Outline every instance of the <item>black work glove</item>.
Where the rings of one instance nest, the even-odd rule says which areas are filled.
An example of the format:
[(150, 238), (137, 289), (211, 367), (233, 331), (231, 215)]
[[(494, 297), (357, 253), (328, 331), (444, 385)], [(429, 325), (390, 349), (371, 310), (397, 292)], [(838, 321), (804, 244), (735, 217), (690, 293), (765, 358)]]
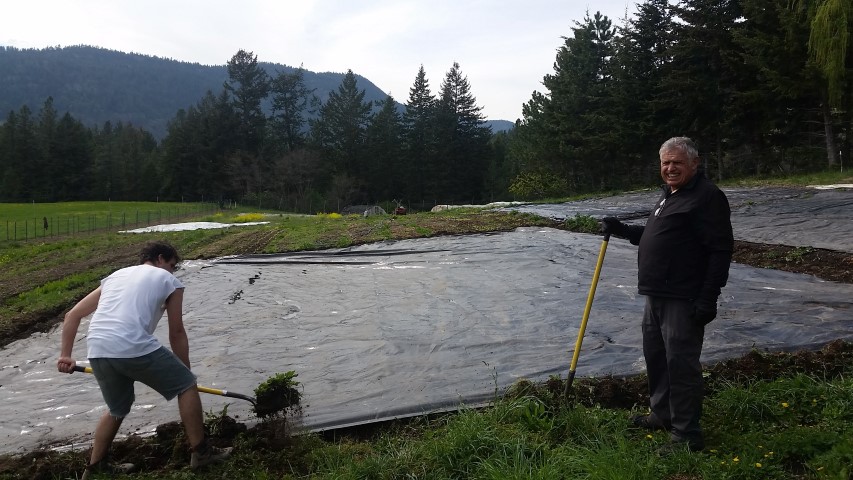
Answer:
[(694, 302), (694, 308), (692, 316), (693, 320), (700, 323), (704, 326), (711, 322), (717, 316), (716, 301), (708, 301), (700, 299)]
[(627, 226), (616, 218), (614, 217), (606, 217), (602, 219), (601, 226), (601, 232), (605, 234), (616, 235), (616, 236), (627, 237)]

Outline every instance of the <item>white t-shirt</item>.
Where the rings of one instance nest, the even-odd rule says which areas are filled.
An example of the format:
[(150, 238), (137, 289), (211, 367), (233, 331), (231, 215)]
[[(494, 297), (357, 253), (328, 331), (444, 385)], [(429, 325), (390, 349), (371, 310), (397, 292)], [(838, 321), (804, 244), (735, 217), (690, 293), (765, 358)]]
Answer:
[(177, 288), (184, 288), (181, 282), (167, 270), (150, 265), (143, 264), (118, 270), (101, 281), (101, 293), (97, 308), (90, 322), (87, 339), (88, 351), (87, 358), (133, 358), (145, 355), (154, 351), (161, 347), (160, 342), (154, 337), (153, 333), (165, 310), (165, 301)]

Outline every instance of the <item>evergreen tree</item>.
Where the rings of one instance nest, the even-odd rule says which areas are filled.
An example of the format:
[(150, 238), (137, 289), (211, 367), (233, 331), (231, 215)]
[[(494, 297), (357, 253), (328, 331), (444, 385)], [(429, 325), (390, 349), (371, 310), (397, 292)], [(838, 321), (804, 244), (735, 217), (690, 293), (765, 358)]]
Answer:
[(307, 88), (304, 78), (304, 71), (301, 67), (291, 73), (280, 73), (273, 80), (271, 86), (272, 96), (272, 136), (279, 150), (284, 152), (293, 151), (305, 144), (306, 114), (314, 113), (318, 107), (320, 102), (314, 93), (314, 89)]
[(238, 130), (239, 120), (227, 91), (223, 90), (218, 97), (209, 91), (199, 103), (185, 111), (181, 110), (169, 125), (169, 132), (163, 143), (163, 164), (160, 169), (164, 178), (164, 192), (168, 197), (222, 202), (242, 192), (239, 186), (257, 182), (254, 178), (244, 178), (249, 170), (241, 169), (231, 171), (228, 162), (234, 152), (240, 150), (241, 141)]
[(32, 195), (42, 201), (55, 201), (55, 194), (63, 180), (52, 174), (61, 160), (56, 153), (56, 133), (58, 116), (53, 104), (53, 97), (48, 97), (39, 113), (39, 122), (37, 131), (38, 145), (40, 152), (37, 158), (32, 161), (40, 162), (34, 166), (34, 170), (40, 173), (36, 175), (42, 179), (33, 186)]
[[(803, 119), (811, 115), (807, 110), (816, 110), (808, 105), (817, 103), (819, 96), (804, 100), (813, 94), (802, 89), (815, 83), (807, 79), (806, 58), (805, 33), (788, 7), (787, 0), (742, 0), (744, 19), (733, 28), (733, 38), (740, 51), (740, 70), (747, 73), (740, 77), (745, 80), (734, 93), (735, 106), (725, 111), (729, 134), (740, 148), (739, 161), (727, 171), (734, 175), (763, 174), (789, 151), (802, 131)], [(738, 128), (736, 124), (742, 124), (745, 128)]]
[(742, 16), (739, 0), (682, 0), (672, 11), (681, 21), (674, 25), (675, 42), (671, 48), (672, 59), (662, 85), (664, 91), (668, 93), (668, 104), (673, 114), (669, 129), (676, 135), (687, 135), (696, 140), (702, 150), (706, 170), (720, 179), (723, 173), (723, 143), (728, 133), (724, 127), (725, 110), (731, 106), (738, 75), (737, 66), (731, 63), (731, 59), (736, 58), (736, 45), (733, 40), (732, 29)]
[(58, 161), (54, 172), (62, 181), (56, 195), (57, 199), (61, 201), (92, 199), (91, 170), (94, 154), (91, 133), (80, 121), (73, 118), (69, 113), (65, 113), (58, 123), (56, 131), (55, 151)]
[(103, 129), (93, 134), (94, 152), (91, 168), (92, 194), (98, 199), (131, 201), (146, 200), (154, 200), (161, 194), (159, 185), (152, 190), (150, 181), (140, 174), (148, 169), (148, 165), (156, 163), (159, 153), (158, 144), (151, 134), (143, 129), (119, 122), (114, 126), (108, 121)]
[(402, 120), (395, 100), (390, 95), (378, 105), (379, 109), (378, 113), (372, 117), (371, 121), (366, 130), (365, 152), (366, 164), (365, 178), (368, 184), (369, 198), (373, 200), (389, 200), (393, 198), (401, 198), (401, 184), (400, 179), (402, 172)]
[[(6, 168), (0, 168), (3, 172), (2, 195), (7, 201), (19, 202), (35, 200), (31, 193), (38, 182), (43, 180), (42, 176), (47, 173), (37, 171), (34, 167), (40, 163), (41, 150), (39, 149), (35, 123), (30, 109), (25, 105), (16, 112), (11, 111), (4, 126), (3, 157), (1, 161)], [(50, 175), (56, 175), (55, 171)]]
[(666, 130), (667, 121), (674, 113), (666, 101), (667, 93), (661, 89), (661, 82), (664, 69), (668, 64), (670, 51), (673, 40), (673, 24), (668, 0), (649, 0), (637, 5), (637, 11), (619, 30), (620, 35), (615, 40), (616, 47), (613, 90), (616, 97), (614, 108), (616, 118), (613, 127), (618, 133), (619, 157), (622, 161), (614, 164), (614, 173), (626, 180), (614, 183), (629, 186), (633, 183), (657, 182), (659, 176), (657, 163), (659, 144), (673, 134)]
[(335, 173), (344, 174), (357, 178), (363, 178), (364, 170), (362, 159), (365, 133), (373, 103), (364, 100), (365, 90), (358, 90), (357, 81), (352, 70), (348, 70), (337, 91), (330, 92), (326, 103), (321, 106), (318, 119), (312, 124), (312, 134), (315, 143), (331, 158)]
[(508, 199), (510, 180), (516, 176), (520, 171), (519, 165), (514, 162), (510, 153), (511, 145), (517, 137), (517, 129), (495, 133), (490, 140), (490, 153), (485, 173), (483, 199), (489, 202)]
[(20, 181), (19, 165), (15, 163), (15, 132), (17, 128), (17, 113), (14, 111), (10, 111), (4, 123), (0, 124), (0, 201), (9, 202), (15, 201), (19, 192), (16, 186)]
[(240, 49), (227, 63), (227, 68), (229, 80), (225, 82), (224, 87), (232, 96), (234, 109), (239, 119), (239, 131), (242, 142), (241, 149), (252, 156), (261, 153), (266, 118), (262, 110), (262, 101), (268, 96), (270, 88), (270, 80), (268, 74), (258, 65), (257, 56)]
[(403, 146), (406, 160), (401, 175), (404, 184), (402, 188), (409, 201), (424, 201), (426, 172), (431, 170), (436, 157), (436, 145), (433, 133), (433, 128), (436, 109), (436, 98), (431, 92), (423, 65), (421, 64), (414, 83), (409, 92), (409, 98), (402, 118), (403, 138)]
[(520, 138), (531, 146), (527, 155), (535, 157), (525, 169), (534, 173), (537, 169), (546, 175), (555, 174), (566, 180), (570, 191), (584, 191), (606, 188), (614, 181), (612, 164), (617, 161), (618, 143), (617, 133), (610, 128), (619, 123), (615, 116), (612, 62), (615, 32), (609, 19), (598, 12), (592, 18), (587, 15), (583, 22), (575, 22), (572, 38), (564, 38), (564, 44), (559, 48), (554, 66), (554, 73), (544, 76), (543, 85), (551, 92), (547, 95), (535, 91), (531, 100), (523, 108), (524, 120), (521, 126)]
[(454, 62), (441, 84), (441, 94), (437, 105), (435, 121), (436, 142), (438, 155), (428, 175), (434, 182), (432, 192), (436, 198), (472, 202), (481, 198), (489, 152), (488, 145), (491, 134), (490, 128), (486, 127), (481, 107), (477, 105), (467, 78), (462, 74), (459, 63)]

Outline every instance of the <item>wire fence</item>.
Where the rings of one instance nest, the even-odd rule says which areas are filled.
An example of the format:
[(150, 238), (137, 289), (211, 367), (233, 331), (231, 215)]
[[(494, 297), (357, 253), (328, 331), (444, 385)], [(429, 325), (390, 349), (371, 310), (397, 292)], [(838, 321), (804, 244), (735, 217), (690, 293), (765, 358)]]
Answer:
[(174, 220), (214, 213), (218, 211), (218, 205), (213, 203), (195, 203), (178, 206), (154, 209), (138, 209), (127, 211), (91, 213), (35, 217), (31, 219), (0, 220), (0, 241), (23, 241), (44, 238), (82, 235), (102, 231), (114, 230), (118, 231), (139, 228), (166, 223)]

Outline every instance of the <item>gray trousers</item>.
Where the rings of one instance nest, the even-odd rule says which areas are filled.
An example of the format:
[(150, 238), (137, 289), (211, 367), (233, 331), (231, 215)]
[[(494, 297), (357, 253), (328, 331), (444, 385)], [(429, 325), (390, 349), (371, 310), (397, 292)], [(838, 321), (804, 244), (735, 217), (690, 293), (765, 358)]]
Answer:
[(644, 355), (647, 367), (651, 412), (666, 425), (671, 425), (671, 433), (674, 440), (702, 440), (702, 431), (700, 425), (703, 397), (703, 382), (700, 356), (703, 344), (704, 326), (691, 319), (693, 303), (687, 300), (647, 296), (642, 325)]

